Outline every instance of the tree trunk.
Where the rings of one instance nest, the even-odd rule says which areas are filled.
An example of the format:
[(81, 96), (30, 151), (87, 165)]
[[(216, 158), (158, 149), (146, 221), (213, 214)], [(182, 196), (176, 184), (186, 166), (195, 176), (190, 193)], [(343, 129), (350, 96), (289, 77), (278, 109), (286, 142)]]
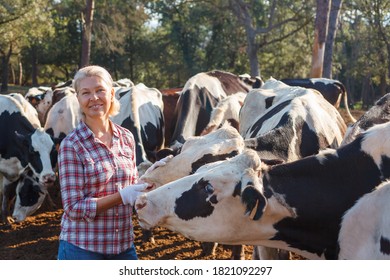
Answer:
[(12, 52), (12, 44), (9, 46), (8, 53), (2, 52), (2, 80), (0, 92), (3, 94), (7, 93), (8, 91), (8, 86), (9, 76), (8, 78), (9, 70), (9, 63)]
[(257, 35), (255, 27), (252, 24), (252, 20), (248, 10), (249, 10), (248, 4), (243, 1), (231, 0), (230, 2), (230, 6), (233, 12), (236, 16), (241, 24), (244, 26), (246, 34), (247, 42), (247, 53), (250, 65), (250, 76), (260, 76), (260, 68), (258, 60), (257, 52), (259, 47), (256, 41), (256, 35)]
[(15, 86), (16, 82), (15, 69), (14, 68), (11, 64), (10, 66), (12, 81), (11, 81)]
[(258, 44), (256, 44), (256, 33), (252, 30), (247, 30), (247, 44), (248, 42), (247, 51), (248, 57), (250, 64), (250, 75), (253, 77), (260, 76), (260, 69), (259, 65), (257, 51), (258, 53)]
[(19, 61), (19, 72), (18, 85), (22, 85), (23, 73), (23, 66), (21, 61)]
[(83, 13), (82, 16), (82, 25), (83, 29), (82, 34), (81, 58), (80, 67), (83, 67), (89, 65), (90, 61), (91, 44), (92, 32), (93, 17), (94, 9), (94, 0), (87, 0), (86, 3), (85, 16)]
[(322, 76), (326, 78), (332, 78), (333, 51), (334, 42), (336, 35), (338, 23), (338, 20), (341, 8), (342, 2), (342, 0), (331, 0), (331, 3), (329, 15), (328, 29), (328, 33), (325, 46), (324, 62), (323, 69), (323, 74)]
[(325, 49), (325, 45), (327, 33), (328, 20), (329, 12), (329, 4), (330, 0), (317, 0), (317, 5), (315, 25), (315, 34), (313, 47), (312, 60), (311, 72), (310, 77), (317, 78), (322, 77), (323, 69), (323, 65)]
[(362, 94), (362, 108), (367, 111), (372, 104), (373, 102), (373, 94), (371, 84), (371, 74), (367, 74), (363, 79), (362, 91), (361, 96)]
[(380, 92), (380, 97), (385, 95), (387, 92), (386, 73), (385, 75), (385, 73), (381, 73), (380, 78), (379, 90)]
[(37, 79), (38, 73), (38, 69), (37, 49), (35, 45), (34, 44), (31, 48), (31, 55), (32, 73), (32, 85), (33, 87), (37, 87), (38, 85), (38, 77)]

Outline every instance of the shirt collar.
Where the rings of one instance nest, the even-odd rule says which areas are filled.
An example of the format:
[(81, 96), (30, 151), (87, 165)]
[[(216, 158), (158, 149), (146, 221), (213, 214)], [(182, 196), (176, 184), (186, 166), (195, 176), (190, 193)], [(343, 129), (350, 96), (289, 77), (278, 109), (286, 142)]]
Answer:
[[(90, 129), (83, 121), (80, 121), (79, 126), (79, 133), (81, 138), (83, 139), (87, 139), (91, 137), (94, 137), (94, 135), (92, 131)], [(112, 130), (114, 139), (115, 138), (119, 138), (120, 137), (120, 133), (118, 129), (114, 123), (110, 120), (109, 120)]]
[(87, 139), (93, 137), (94, 137), (93, 133), (86, 124), (82, 121), (80, 121), (79, 125), (79, 129), (78, 129), (80, 137), (83, 139)]

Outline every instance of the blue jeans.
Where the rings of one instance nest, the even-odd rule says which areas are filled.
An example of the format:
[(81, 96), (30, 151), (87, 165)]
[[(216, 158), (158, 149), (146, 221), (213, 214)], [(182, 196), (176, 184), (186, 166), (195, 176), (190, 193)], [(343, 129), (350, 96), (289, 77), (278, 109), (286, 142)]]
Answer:
[(60, 242), (58, 252), (58, 260), (136, 260), (138, 259), (135, 248), (134, 244), (127, 250), (119, 254), (105, 254), (89, 251), (76, 246), (61, 239)]

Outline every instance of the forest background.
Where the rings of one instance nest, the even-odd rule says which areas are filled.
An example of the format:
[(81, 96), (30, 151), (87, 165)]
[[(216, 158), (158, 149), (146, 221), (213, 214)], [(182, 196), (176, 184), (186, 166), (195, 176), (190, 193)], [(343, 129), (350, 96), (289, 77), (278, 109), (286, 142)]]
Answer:
[(106, 67), (112, 74), (114, 79), (128, 78), (135, 82), (160, 89), (182, 87), (191, 76), (197, 73), (217, 69), (239, 74), (247, 73), (253, 76), (260, 76), (265, 80), (272, 76), (277, 79), (319, 77), (338, 79), (347, 87), (350, 105), (366, 109), (381, 96), (390, 91), (390, 0), (313, 0), (309, 1), (281, 0), (122, 0), (0, 0), (0, 59), (1, 94), (10, 92), (10, 86), (18, 85), (25, 87), (54, 85), (71, 79), (78, 68), (90, 64), (96, 64)]

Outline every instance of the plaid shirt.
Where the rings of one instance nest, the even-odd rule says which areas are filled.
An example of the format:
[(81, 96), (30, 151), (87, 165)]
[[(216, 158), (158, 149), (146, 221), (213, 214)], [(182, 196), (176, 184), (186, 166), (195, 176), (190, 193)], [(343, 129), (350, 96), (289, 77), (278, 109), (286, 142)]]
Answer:
[(102, 197), (118, 192), (118, 188), (124, 187), (135, 183), (138, 178), (138, 173), (135, 162), (135, 144), (133, 136), (129, 130), (111, 122), (113, 133), (112, 148), (108, 149), (102, 142), (98, 140), (83, 121), (62, 141), (58, 155), (59, 176), (64, 213), (62, 217), (60, 239), (66, 241), (86, 250), (107, 254), (118, 254), (129, 248), (134, 240), (132, 220), (132, 207), (128, 205), (118, 205), (100, 214), (96, 215), (97, 198)]

